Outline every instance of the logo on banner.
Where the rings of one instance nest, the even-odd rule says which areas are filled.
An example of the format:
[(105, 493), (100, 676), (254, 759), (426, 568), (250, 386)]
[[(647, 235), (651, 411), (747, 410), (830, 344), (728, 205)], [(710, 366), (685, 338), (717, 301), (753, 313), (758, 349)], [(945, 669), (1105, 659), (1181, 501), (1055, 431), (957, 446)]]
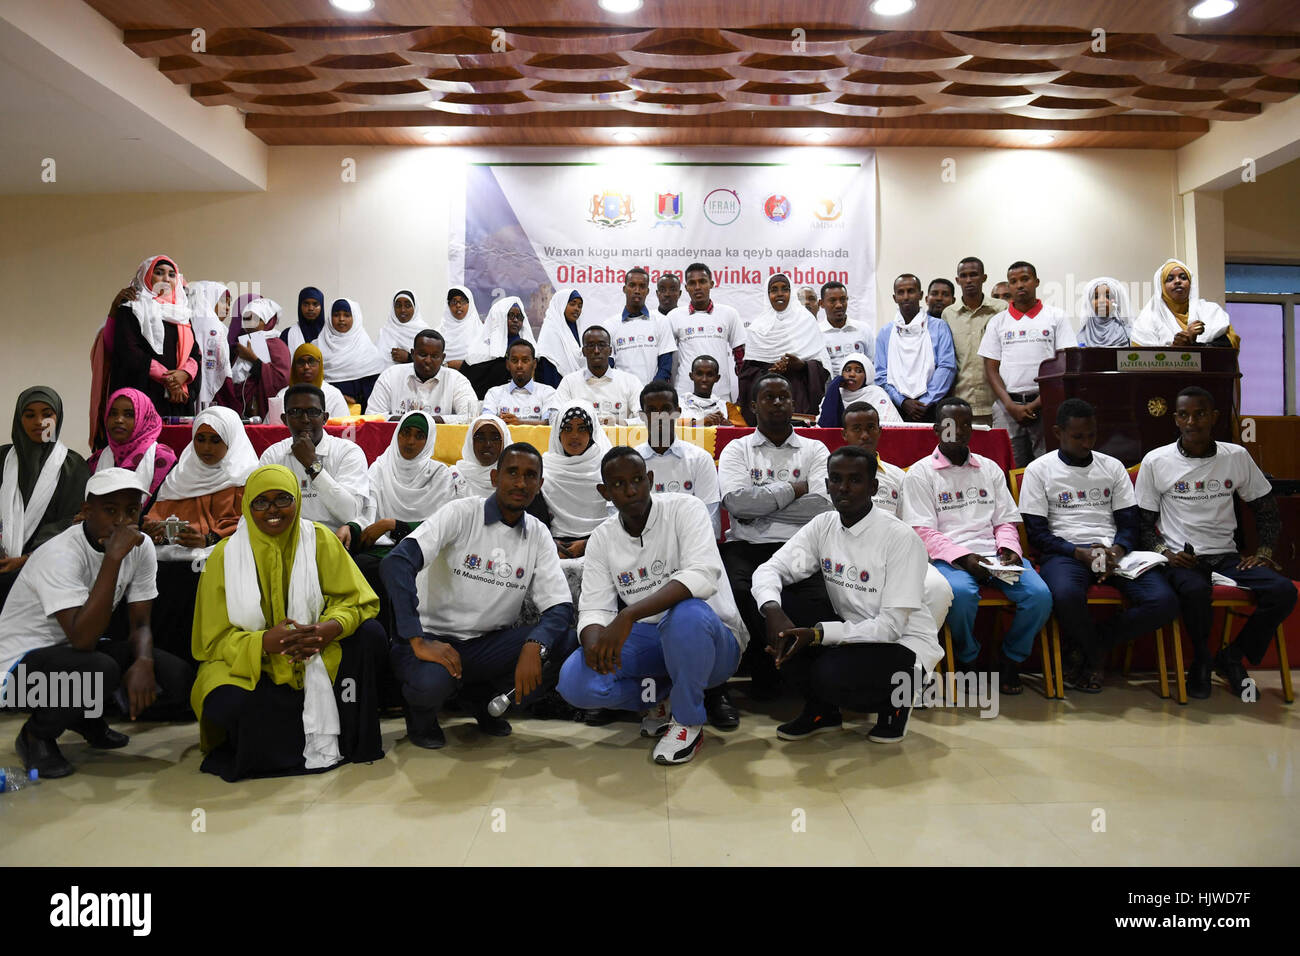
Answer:
[(655, 222), (655, 228), (666, 225), (684, 227), (682, 220), (683, 211), (681, 193), (659, 193), (656, 197), (655, 217), (659, 221)]
[(607, 191), (593, 195), (590, 208), (590, 222), (606, 227), (617, 227), (633, 221), (633, 203), (630, 194)]
[(842, 201), (838, 198), (824, 197), (817, 199), (813, 206), (814, 217), (820, 222), (833, 222), (839, 220), (843, 213)]
[(791, 212), (791, 204), (787, 197), (773, 194), (769, 196), (764, 203), (764, 214), (770, 221), (778, 223), (786, 221), (789, 217)]
[(732, 224), (740, 217), (741, 205), (738, 194), (735, 190), (720, 187), (707, 194), (703, 202), (703, 211), (707, 220), (714, 225), (723, 226)]

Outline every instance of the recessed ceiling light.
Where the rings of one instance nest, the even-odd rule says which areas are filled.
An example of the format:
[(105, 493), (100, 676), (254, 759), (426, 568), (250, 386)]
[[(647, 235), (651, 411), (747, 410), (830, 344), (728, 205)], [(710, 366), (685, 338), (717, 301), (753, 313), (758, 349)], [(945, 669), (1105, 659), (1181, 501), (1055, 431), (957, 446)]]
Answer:
[(446, 141), (448, 138), (448, 134), (445, 130), (439, 129), (431, 129), (422, 133), (425, 139), (433, 142)]
[(1194, 18), (1203, 20), (1221, 17), (1233, 11), (1237, 6), (1236, 0), (1203, 0), (1189, 10), (1189, 15)]
[(806, 138), (812, 142), (825, 142), (830, 138), (830, 134), (824, 130), (811, 130), (806, 133)]
[(870, 11), (876, 15), (885, 16), (895, 16), (910, 12), (915, 6), (914, 0), (874, 0), (870, 6)]
[(598, 6), (602, 9), (608, 12), (619, 14), (631, 13), (641, 8), (642, 4), (642, 0), (598, 0)]
[(1029, 140), (1029, 144), (1037, 146), (1045, 146), (1055, 141), (1055, 136), (1047, 133), (1033, 134)]
[(345, 12), (354, 13), (366, 12), (374, 8), (373, 0), (330, 0), (331, 5), (337, 9)]
[(636, 142), (637, 138), (636, 134), (628, 130), (620, 130), (614, 133), (614, 139), (619, 142), (626, 143)]

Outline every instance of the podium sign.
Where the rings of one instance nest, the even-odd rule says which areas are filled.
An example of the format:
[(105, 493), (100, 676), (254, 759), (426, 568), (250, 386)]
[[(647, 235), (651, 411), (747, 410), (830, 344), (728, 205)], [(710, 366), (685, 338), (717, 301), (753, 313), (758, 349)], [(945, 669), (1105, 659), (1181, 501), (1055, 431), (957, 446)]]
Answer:
[(1159, 350), (1148, 350), (1126, 351), (1119, 348), (1116, 352), (1116, 371), (1168, 371), (1172, 370), (1201, 372), (1202, 368), (1201, 356), (1199, 352), (1174, 352)]

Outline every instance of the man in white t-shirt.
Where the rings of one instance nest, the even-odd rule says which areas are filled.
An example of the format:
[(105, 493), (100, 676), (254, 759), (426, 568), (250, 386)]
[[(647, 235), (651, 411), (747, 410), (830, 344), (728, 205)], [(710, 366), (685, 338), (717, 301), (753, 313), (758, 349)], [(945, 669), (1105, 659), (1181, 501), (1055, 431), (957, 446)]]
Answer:
[(480, 415), (495, 415), (508, 425), (541, 424), (549, 421), (553, 410), (553, 398), (557, 390), (534, 379), (536, 364), (535, 345), (521, 337), (509, 346), (506, 357), (507, 370), (511, 377), (509, 382), (490, 388), (485, 395)]
[[(879, 412), (875, 406), (866, 402), (856, 402), (847, 407), (843, 418), (842, 435), (845, 445), (858, 447), (877, 459), (876, 481), (877, 490), (873, 497), (874, 506), (892, 517), (899, 517), (902, 506), (902, 492), (905, 470), (880, 458), (877, 448), (881, 432)], [(937, 626), (942, 626), (953, 599), (952, 590), (943, 576), (934, 566), (927, 563), (923, 592), (923, 600)]]
[[(0, 703), (5, 708), (31, 709), (31, 716), (21, 728), (15, 746), (24, 768), (50, 780), (75, 772), (56, 744), (58, 737), (68, 729), (82, 735), (92, 748), (105, 750), (126, 747), (129, 737), (110, 728), (103, 712), (116, 697), (125, 717), (172, 721), (186, 716), (195, 668), (154, 645), (151, 619), (157, 564), (154, 547), (138, 529), (145, 487), (133, 470), (106, 467), (87, 480), (83, 519), (34, 550), (21, 570), (0, 614)], [(116, 606), (127, 601), (129, 641), (104, 639)]]
[(479, 403), (469, 380), (461, 373), (444, 365), (445, 341), (439, 332), (425, 328), (416, 334), (410, 363), (395, 365), (380, 374), (376, 381), (366, 408), (367, 414), (384, 415), (395, 420), (412, 411), (425, 411), (437, 424), (466, 422), (478, 413)]
[(341, 537), (350, 532), (345, 526), (352, 521), (367, 526), (370, 489), (368, 467), (364, 453), (356, 443), (326, 434), (324, 430), (324, 396), (321, 390), (312, 385), (296, 383), (287, 390), (282, 421), (291, 431), (290, 437), (268, 447), (260, 457), (259, 465), (278, 464), (293, 470), (301, 485), (301, 517), (338, 529)]
[(821, 315), (819, 324), (826, 347), (828, 366), (832, 378), (841, 374), (844, 362), (851, 358), (863, 360), (865, 368), (872, 368), (874, 374), (874, 351), (875, 329), (871, 322), (849, 317), (849, 295), (843, 283), (832, 281), (821, 286)]
[[(765, 625), (753, 598), (751, 583), (754, 570), (770, 558), (791, 535), (816, 515), (831, 508), (825, 487), (827, 448), (822, 442), (795, 434), (792, 425), (793, 397), (789, 382), (778, 373), (766, 372), (753, 381), (751, 402), (758, 426), (753, 432), (727, 444), (719, 455), (719, 479), (723, 505), (729, 516), (728, 538), (721, 549), (730, 584), (749, 633), (762, 635)], [(820, 575), (815, 574), (785, 591), (786, 611), (800, 625), (826, 619), (833, 613)], [(771, 656), (752, 644), (745, 657), (751, 679), (749, 694), (752, 699), (771, 699), (780, 693), (779, 681)]]
[[(1177, 394), (1174, 418), (1181, 435), (1176, 442), (1148, 452), (1141, 463), (1136, 486), (1137, 505), (1142, 509), (1142, 548), (1164, 554), (1169, 562), (1165, 570), (1182, 608), (1182, 617), (1195, 653), (1187, 678), (1187, 695), (1205, 699), (1211, 692), (1209, 641), (1211, 621), (1212, 573), (1219, 573), (1251, 592), (1256, 607), (1236, 638), (1212, 659), (1213, 669), (1225, 679), (1234, 696), (1243, 697), (1250, 682), (1242, 658), (1259, 665), (1279, 625), (1289, 616), (1297, 601), (1295, 585), (1280, 570), (1272, 555), (1282, 525), (1270, 482), (1242, 446), (1213, 440), (1213, 430), (1219, 414), (1209, 391), (1192, 385)], [(1239, 554), (1234, 536), (1237, 527), (1232, 496), (1237, 495), (1254, 513), (1259, 546), (1253, 555)]]
[(603, 326), (593, 325), (582, 332), (582, 351), (587, 367), (568, 373), (562, 378), (553, 398), (554, 408), (566, 408), (574, 400), (589, 403), (602, 424), (625, 424), (634, 418), (642, 383), (633, 376), (610, 365), (611, 346), (609, 332)]
[(736, 364), (744, 354), (745, 328), (737, 309), (711, 299), (714, 283), (710, 268), (704, 263), (696, 262), (687, 266), (685, 273), (685, 287), (689, 301), (673, 310), (668, 318), (676, 344), (673, 381), (679, 395), (684, 396), (692, 393), (691, 373), (694, 361), (701, 356), (708, 355), (717, 362), (720, 378), (713, 391), (714, 397), (723, 401), (737, 402)]
[[(942, 657), (935, 623), (923, 601), (923, 582), (928, 562), (924, 546), (911, 528), (872, 504), (877, 491), (875, 455), (848, 445), (829, 455), (827, 487), (835, 512), (816, 515), (753, 574), (754, 597), (765, 617), (767, 644), (779, 670), (805, 700), (800, 716), (776, 728), (781, 739), (796, 740), (842, 727), (841, 707), (878, 713), (878, 721), (867, 737), (877, 743), (897, 743), (904, 737), (910, 707), (896, 707), (891, 699), (898, 684), (897, 675), (916, 675), (909, 685), (916, 688)], [(780, 606), (782, 588), (820, 569), (837, 618), (797, 628)]]
[(627, 271), (624, 284), (625, 306), (619, 315), (609, 320), (613, 349), (612, 358), (616, 367), (634, 377), (640, 386), (657, 378), (671, 379), (673, 355), (676, 345), (668, 319), (658, 313), (650, 313), (645, 304), (649, 288), (649, 274), (644, 268), (634, 267)]
[[(446, 739), (438, 721), (438, 710), (457, 691), (482, 731), (494, 737), (511, 734), (510, 722), (487, 709), (492, 698), (513, 687), (512, 703), (534, 702), (553, 688), (561, 666), (577, 644), (572, 631), (572, 597), (546, 525), (526, 511), (541, 490), (543, 465), (541, 456), (531, 445), (516, 443), (506, 447), (490, 477), (496, 492), (492, 497), (460, 499), (447, 504), (401, 541), (383, 561), (380, 570), (392, 601), (395, 623), (390, 660), (405, 700), (408, 739), (420, 748), (441, 749)], [(513, 626), (529, 593), (542, 616), (536, 625)]]
[[(1140, 515), (1129, 475), (1120, 460), (1093, 450), (1098, 435), (1094, 407), (1081, 399), (1071, 398), (1061, 403), (1053, 430), (1060, 449), (1036, 459), (1024, 471), (1018, 504), (1030, 544), (1039, 554), (1039, 573), (1051, 592), (1055, 612), (1067, 645), (1071, 650), (1064, 680), (1074, 689), (1088, 693), (1101, 692), (1104, 662), (1111, 649), (1168, 624), (1178, 615), (1178, 602), (1163, 575), (1153, 570), (1131, 579), (1115, 573), (1122, 558), (1139, 547)], [(1086, 599), (1089, 586), (1103, 581), (1123, 593), (1128, 605), (1102, 623), (1093, 621)]]
[[(958, 672), (976, 671), (981, 648), (973, 633), (982, 586), (996, 586), (1016, 604), (1015, 616), (1002, 641), (999, 685), (1002, 695), (1021, 694), (1020, 666), (1032, 651), (1033, 642), (1051, 614), (1051, 593), (1030, 564), (1022, 559), (1017, 522), (1021, 520), (999, 465), (970, 451), (971, 408), (964, 400), (949, 397), (940, 401), (934, 428), (939, 440), (935, 452), (910, 466), (903, 483), (902, 519), (917, 531), (938, 571), (947, 579), (955, 597), (946, 619), (952, 633)], [(991, 571), (1001, 566), (1024, 567), (1014, 583), (994, 576)]]
[(635, 449), (619, 445), (604, 455), (599, 493), (619, 511), (595, 530), (587, 543), (577, 625), (583, 650), (566, 661), (558, 683), (562, 696), (576, 708), (643, 709), (642, 736), (661, 736), (654, 750), (654, 762), (671, 766), (689, 761), (701, 747), (706, 716), (704, 689), (721, 685), (733, 674), (749, 638), (726, 582), (720, 557), (703, 504), (692, 496), (667, 493), (653, 496), (645, 461)]
[(978, 353), (984, 358), (985, 374), (994, 396), (993, 426), (1009, 431), (1016, 467), (1023, 467), (1046, 451), (1037, 378), (1040, 363), (1054, 357), (1056, 351), (1077, 346), (1077, 338), (1064, 312), (1039, 300), (1037, 296), (1039, 281), (1035, 267), (1028, 262), (1017, 261), (1008, 268), (1008, 279), (1013, 295), (1008, 308), (992, 316), (985, 329)]
[(715, 539), (721, 538), (720, 494), (717, 468), (711, 455), (702, 448), (677, 436), (676, 423), (681, 414), (676, 391), (669, 382), (660, 380), (649, 383), (642, 389), (639, 400), (642, 417), (646, 423), (648, 440), (636, 449), (646, 461), (648, 470), (654, 474), (653, 493), (683, 493), (697, 498), (703, 502), (711, 519)]

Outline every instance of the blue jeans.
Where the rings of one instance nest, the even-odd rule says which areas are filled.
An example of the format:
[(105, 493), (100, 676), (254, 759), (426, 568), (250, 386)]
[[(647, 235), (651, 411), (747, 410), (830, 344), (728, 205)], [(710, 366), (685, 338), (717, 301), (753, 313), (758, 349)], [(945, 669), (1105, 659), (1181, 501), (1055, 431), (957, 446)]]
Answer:
[(1096, 579), (1089, 566), (1071, 557), (1053, 554), (1043, 560), (1039, 570), (1051, 593), (1058, 622), (1067, 641), (1083, 650), (1089, 670), (1100, 670), (1111, 647), (1122, 645), (1168, 624), (1179, 614), (1178, 600), (1163, 575), (1154, 570), (1131, 580), (1112, 575), (1105, 583), (1119, 590), (1129, 605), (1100, 625), (1094, 621), (1086, 602), (1087, 591)]
[[(604, 708), (640, 711), (672, 694), (672, 717), (683, 725), (697, 725), (705, 723), (704, 689), (722, 684), (733, 674), (739, 662), (740, 648), (735, 638), (705, 601), (693, 598), (682, 601), (666, 612), (658, 624), (639, 622), (633, 625), (621, 652), (621, 668), (614, 674), (598, 674), (588, 666), (581, 648), (566, 661), (560, 672), (558, 691), (574, 707), (584, 709)], [(653, 695), (643, 696), (643, 682), (647, 677), (654, 680)]]
[[(1025, 562), (1025, 570), (1015, 585), (1009, 585), (994, 579), (989, 584), (1001, 589), (1014, 603), (1016, 608), (1012, 625), (1003, 638), (1002, 650), (1007, 658), (1020, 663), (1030, 655), (1035, 637), (1051, 615), (1052, 597), (1046, 585), (1036, 572)], [(960, 662), (971, 662), (979, 655), (980, 647), (973, 633), (978, 606), (980, 586), (968, 572), (945, 561), (937, 561), (935, 566), (952, 587), (954, 597), (945, 622), (951, 627), (955, 655)]]

